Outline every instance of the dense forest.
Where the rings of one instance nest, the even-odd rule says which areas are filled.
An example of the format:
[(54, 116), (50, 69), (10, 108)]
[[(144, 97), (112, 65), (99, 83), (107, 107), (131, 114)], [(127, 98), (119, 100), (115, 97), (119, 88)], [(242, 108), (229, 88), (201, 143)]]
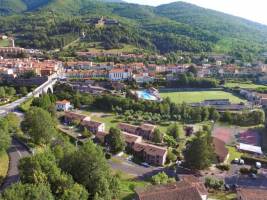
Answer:
[[(43, 0), (39, 1), (35, 0), (0, 0), (0, 15), (2, 15), (0, 22), (0, 32), (15, 36), (17, 39), (17, 44), (26, 47), (46, 49), (53, 49), (60, 48), (80, 37), (83, 31), (85, 34), (84, 43), (101, 42), (104, 49), (120, 48), (127, 44), (146, 49), (154, 52), (165, 53), (176, 52), (180, 51), (197, 53), (206, 52), (210, 52), (229, 53), (241, 60), (250, 60), (254, 55), (259, 55), (267, 50), (267, 26), (229, 15), (182, 2), (178, 2), (155, 7), (137, 5), (124, 3), (120, 1), (108, 0), (65, 0), (64, 2), (59, 0)], [(118, 21), (120, 25), (96, 27), (86, 22), (93, 17), (99, 17), (103, 15), (110, 19), (114, 19)]]

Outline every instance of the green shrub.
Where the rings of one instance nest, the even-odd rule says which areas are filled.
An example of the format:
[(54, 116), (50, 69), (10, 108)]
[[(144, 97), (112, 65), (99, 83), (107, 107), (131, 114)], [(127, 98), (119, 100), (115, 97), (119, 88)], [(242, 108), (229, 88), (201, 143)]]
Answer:
[(223, 171), (229, 171), (230, 169), (230, 165), (226, 164), (220, 164), (216, 165), (217, 168)]
[(211, 177), (207, 177), (205, 180), (205, 186), (209, 188), (217, 190), (221, 189), (224, 183), (224, 181), (222, 180), (220, 180), (216, 178)]

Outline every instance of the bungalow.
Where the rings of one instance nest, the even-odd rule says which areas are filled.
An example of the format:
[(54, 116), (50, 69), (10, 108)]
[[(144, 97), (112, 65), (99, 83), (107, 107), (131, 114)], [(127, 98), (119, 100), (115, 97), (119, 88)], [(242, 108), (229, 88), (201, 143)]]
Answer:
[(59, 111), (67, 111), (71, 109), (72, 107), (69, 101), (65, 100), (61, 101), (57, 101), (56, 104), (56, 110)]
[(80, 123), (85, 119), (89, 119), (90, 121), (90, 117), (89, 117), (85, 115), (73, 112), (70, 112), (66, 111), (64, 115), (65, 120), (64, 118), (65, 123), (69, 123), (68, 124), (75, 122), (73, 121), (78, 121), (76, 122)]
[(239, 143), (238, 147), (237, 147), (239, 151), (250, 153), (260, 155), (264, 154), (263, 153), (261, 147), (247, 144), (241, 143)]
[(84, 119), (81, 123), (81, 125), (88, 129), (91, 132), (95, 134), (98, 132), (104, 132), (105, 130), (105, 124), (100, 122), (92, 121), (89, 119)]
[(179, 181), (181, 182), (170, 183), (172, 184), (161, 185), (151, 186), (144, 188), (138, 188), (136, 191), (136, 196), (133, 200), (203, 200), (201, 196), (196, 187), (184, 181)]
[(165, 147), (160, 147), (155, 145), (144, 143), (138, 143), (138, 142), (134, 144), (132, 150), (133, 150), (135, 155), (146, 161), (147, 163), (161, 166), (165, 164), (167, 155), (167, 148)]
[(265, 188), (238, 188), (237, 191), (237, 200), (266, 200), (267, 198), (267, 189)]

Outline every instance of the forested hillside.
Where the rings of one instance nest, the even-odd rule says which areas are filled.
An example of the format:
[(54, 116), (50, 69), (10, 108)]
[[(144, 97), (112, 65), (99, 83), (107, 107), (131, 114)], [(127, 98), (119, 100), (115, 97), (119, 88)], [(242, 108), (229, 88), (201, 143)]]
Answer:
[[(253, 56), (258, 55), (267, 50), (267, 26), (215, 11), (199, 7), (188, 3), (180, 2), (154, 7), (125, 3), (119, 0), (27, 0), (0, 0), (0, 13), (5, 16), (1, 17), (0, 24), (0, 32), (15, 35), (19, 45), (26, 47), (40, 48), (47, 49), (59, 48), (65, 45), (71, 41), (78, 38), (82, 31), (86, 33), (85, 42), (101, 42), (104, 48), (108, 49), (121, 47), (125, 44), (129, 44), (146, 49), (162, 53), (167, 53), (181, 51), (198, 53), (203, 52), (218, 52), (229, 53), (243, 60), (250, 60)], [(116, 26), (106, 26), (98, 29), (85, 21), (91, 18), (100, 16), (115, 19), (120, 23)]]

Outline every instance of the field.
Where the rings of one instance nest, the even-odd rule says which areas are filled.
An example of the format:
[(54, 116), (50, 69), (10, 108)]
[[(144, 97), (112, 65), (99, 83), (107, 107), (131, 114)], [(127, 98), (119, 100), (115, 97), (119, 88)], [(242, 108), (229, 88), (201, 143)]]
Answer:
[(208, 91), (192, 91), (172, 92), (161, 92), (160, 95), (163, 98), (167, 98), (168, 96), (171, 100), (172, 101), (176, 103), (184, 103), (182, 102), (191, 103), (196, 103), (209, 99), (229, 99), (232, 103), (236, 103), (245, 102), (245, 100), (243, 100), (236, 96), (230, 93), (222, 91), (210, 91), (206, 90)]
[(0, 155), (0, 186), (2, 182), (5, 177), (6, 177), (8, 169), (9, 163), (9, 158), (7, 153), (5, 152), (1, 152)]
[(0, 47), (8, 47), (10, 45), (10, 41), (5, 39), (6, 40), (0, 40)]
[(230, 83), (226, 83), (224, 86), (229, 88), (233, 88), (237, 87), (245, 89), (253, 89), (262, 88), (266, 88), (267, 90), (267, 86), (266, 85), (262, 85), (251, 83), (236, 83), (228, 82)]

